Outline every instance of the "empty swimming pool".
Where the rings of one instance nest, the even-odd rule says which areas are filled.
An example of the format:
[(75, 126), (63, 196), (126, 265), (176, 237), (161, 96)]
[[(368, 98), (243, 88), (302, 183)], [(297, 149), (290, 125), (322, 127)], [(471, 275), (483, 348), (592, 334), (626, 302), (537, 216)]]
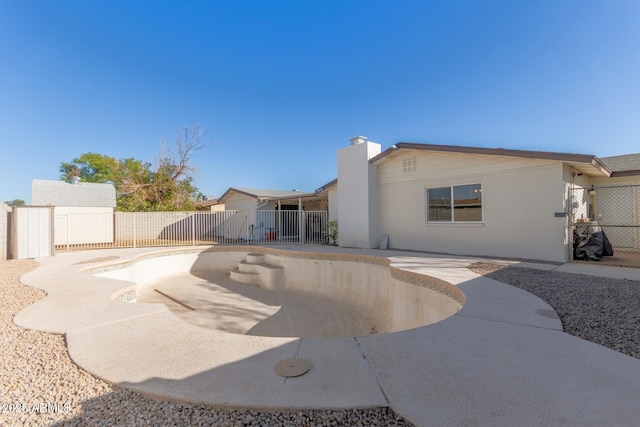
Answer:
[(281, 337), (323, 337), (360, 336), (406, 330), (438, 322), (458, 312), (465, 303), (465, 295), (454, 286), (435, 278), (392, 268), (386, 258), (358, 255), (297, 252), (267, 248), (232, 247), (216, 247), (206, 250), (181, 250), (155, 253), (123, 263), (102, 267), (99, 276), (135, 282), (135, 303), (162, 303), (183, 320), (199, 326), (236, 334)]

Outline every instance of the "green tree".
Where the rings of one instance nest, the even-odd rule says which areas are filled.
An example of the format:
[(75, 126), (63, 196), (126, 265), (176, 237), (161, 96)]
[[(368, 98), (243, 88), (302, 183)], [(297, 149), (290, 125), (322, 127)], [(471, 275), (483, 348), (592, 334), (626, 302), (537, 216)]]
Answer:
[(193, 153), (207, 146), (202, 141), (206, 133), (199, 126), (195, 125), (190, 127), (186, 126), (177, 136), (175, 153), (164, 143), (155, 165), (131, 158), (119, 159), (96, 153), (86, 153), (71, 161), (60, 163), (61, 180), (70, 181), (72, 176), (79, 176), (81, 181), (102, 183), (107, 182), (113, 183), (116, 189), (117, 209), (123, 211), (159, 211), (194, 210), (196, 201), (203, 198), (193, 181), (196, 168), (191, 162)]
[(14, 199), (14, 200), (3, 202), (10, 206), (15, 207), (25, 206), (25, 201), (20, 199)]
[(118, 170), (120, 161), (112, 157), (96, 153), (88, 152), (74, 159), (69, 163), (65, 162), (61, 163), (60, 170), (61, 174), (61, 179), (69, 182), (73, 176), (80, 177), (81, 181), (97, 183), (114, 182), (115, 175)]

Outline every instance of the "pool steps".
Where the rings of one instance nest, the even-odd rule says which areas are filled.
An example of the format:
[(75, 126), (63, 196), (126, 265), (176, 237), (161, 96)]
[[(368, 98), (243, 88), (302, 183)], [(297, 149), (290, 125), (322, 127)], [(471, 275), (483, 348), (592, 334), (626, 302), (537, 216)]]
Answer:
[(231, 269), (230, 274), (231, 279), (242, 283), (253, 284), (263, 288), (272, 289), (276, 288), (282, 281), (282, 268), (266, 263), (264, 254), (248, 253), (245, 260), (238, 262), (238, 268)]

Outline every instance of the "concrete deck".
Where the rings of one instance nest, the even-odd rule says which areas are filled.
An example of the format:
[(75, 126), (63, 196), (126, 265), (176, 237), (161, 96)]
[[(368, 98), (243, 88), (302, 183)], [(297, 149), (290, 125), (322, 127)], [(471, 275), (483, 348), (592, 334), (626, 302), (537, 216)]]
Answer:
[[(276, 338), (233, 334), (204, 328), (182, 321), (163, 304), (130, 304), (113, 301), (110, 296), (131, 284), (81, 273), (81, 269), (99, 264), (91, 260), (115, 256), (117, 263), (158, 249), (99, 250), (59, 254), (55, 257), (38, 259), (42, 266), (22, 277), (23, 283), (48, 291), (48, 296), (21, 311), (13, 321), (26, 328), (66, 334), (70, 357), (81, 367), (100, 378), (158, 397), (233, 406), (264, 408), (357, 408), (387, 405), (418, 426), (443, 425), (511, 426), (540, 425), (637, 425), (640, 413), (640, 360), (563, 333), (560, 321), (550, 306), (531, 294), (471, 272), (465, 267), (480, 259), (405, 252), (373, 250), (353, 250), (321, 246), (276, 247), (280, 249), (374, 255), (389, 258), (393, 266), (442, 279), (460, 288), (466, 295), (467, 303), (459, 313), (439, 323), (406, 331), (353, 338)], [(508, 262), (513, 265), (559, 271), (640, 280), (640, 270), (577, 264), (555, 265)], [(281, 360), (295, 356), (311, 361), (311, 370), (301, 377), (284, 379), (276, 375), (272, 369)]]

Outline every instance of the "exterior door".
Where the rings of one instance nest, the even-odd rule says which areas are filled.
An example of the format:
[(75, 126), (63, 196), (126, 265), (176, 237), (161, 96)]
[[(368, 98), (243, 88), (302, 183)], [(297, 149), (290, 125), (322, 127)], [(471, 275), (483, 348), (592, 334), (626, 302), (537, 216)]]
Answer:
[(54, 255), (53, 224), (53, 207), (17, 207), (13, 209), (13, 234), (14, 250), (12, 251), (16, 258), (20, 259), (29, 258), (47, 257)]

